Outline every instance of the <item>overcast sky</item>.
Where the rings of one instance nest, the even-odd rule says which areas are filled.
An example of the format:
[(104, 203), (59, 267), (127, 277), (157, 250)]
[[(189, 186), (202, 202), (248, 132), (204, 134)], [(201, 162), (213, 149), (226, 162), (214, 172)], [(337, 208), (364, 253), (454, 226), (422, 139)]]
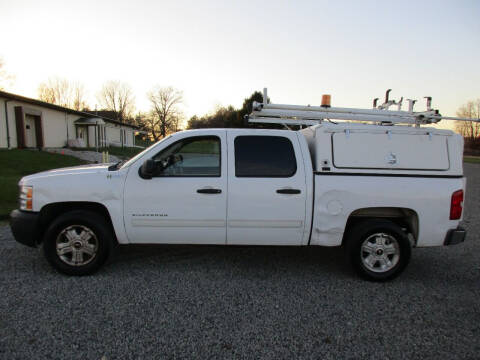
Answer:
[[(427, 95), (433, 96), (433, 106), (438, 108), (446, 115), (454, 115), (459, 106), (480, 96), (480, 0), (438, 1), (245, 1), (137, 1), (49, 1), (0, 0), (0, 56), (4, 59), (8, 71), (16, 76), (16, 81), (10, 91), (35, 98), (38, 84), (53, 75), (81, 81), (89, 92), (91, 106), (95, 105), (95, 95), (103, 82), (117, 79), (130, 83), (136, 94), (137, 109), (148, 109), (145, 93), (155, 85), (172, 86), (184, 91), (186, 115), (203, 114), (212, 110), (217, 104), (240, 106), (244, 98), (266, 86), (273, 103), (319, 104), (323, 93), (332, 94), (332, 106), (370, 107), (374, 97), (383, 98), (386, 88), (392, 88), (392, 96), (419, 99)], [(416, 110), (423, 109), (423, 102)]]

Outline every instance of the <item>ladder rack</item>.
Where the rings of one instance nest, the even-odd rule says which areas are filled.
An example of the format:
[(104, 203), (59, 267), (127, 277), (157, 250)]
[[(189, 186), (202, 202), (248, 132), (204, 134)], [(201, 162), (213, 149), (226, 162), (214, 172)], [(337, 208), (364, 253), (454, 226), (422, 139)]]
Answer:
[[(267, 103), (267, 88), (264, 88), (263, 95), (263, 102), (261, 103), (254, 101), (252, 105), (252, 113), (246, 116), (246, 120), (251, 123), (262, 123), (292, 125), (305, 125), (310, 126), (318, 124), (325, 120), (349, 120), (367, 122), (383, 125), (405, 124), (418, 126), (423, 125), (437, 123), (442, 120), (467, 121), (480, 122), (480, 119), (463, 118), (442, 116), (439, 111), (431, 108), (431, 97), (426, 97), (427, 101), (427, 107), (426, 111), (420, 112), (414, 112), (413, 107), (416, 101), (408, 99), (409, 103), (409, 111), (401, 111), (403, 97), (397, 102), (388, 99), (391, 89), (387, 90), (384, 103), (377, 107), (377, 102), (378, 98), (374, 100), (372, 109), (343, 108), (337, 107), (330, 107), (330, 97), (328, 95), (322, 99), (322, 106), (310, 106), (274, 104)], [(398, 110), (389, 110), (389, 106), (398, 106)]]

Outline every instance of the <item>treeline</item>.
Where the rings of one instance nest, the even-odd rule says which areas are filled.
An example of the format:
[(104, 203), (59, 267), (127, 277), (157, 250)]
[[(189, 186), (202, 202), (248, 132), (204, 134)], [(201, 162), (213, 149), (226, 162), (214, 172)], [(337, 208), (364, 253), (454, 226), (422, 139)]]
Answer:
[[(237, 109), (232, 106), (219, 107), (213, 113), (202, 116), (195, 115), (187, 121), (182, 110), (183, 100), (183, 92), (174, 88), (156, 86), (145, 94), (150, 104), (150, 109), (146, 111), (137, 111), (135, 105), (135, 95), (130, 85), (119, 81), (106, 81), (96, 95), (97, 103), (100, 107), (94, 109), (87, 103), (85, 87), (80, 83), (57, 77), (52, 77), (38, 86), (38, 99), (77, 110), (93, 112), (101, 116), (109, 117), (124, 123), (134, 125), (146, 133), (139, 136), (148, 141), (157, 141), (169, 134), (185, 129), (218, 128), (240, 128), (248, 126), (243, 118), (252, 111), (252, 101), (263, 102), (263, 96), (261, 92), (257, 91), (244, 100), (241, 108)], [(279, 126), (258, 125), (262, 127), (274, 128)]]
[[(129, 84), (119, 81), (106, 81), (96, 93), (97, 104), (93, 107), (88, 103), (86, 87), (79, 82), (57, 77), (51, 77), (38, 85), (38, 98), (44, 101), (77, 110), (95, 112), (122, 122), (134, 125), (147, 133), (140, 135), (146, 140), (157, 141), (169, 134), (183, 129), (218, 128), (240, 128), (249, 126), (244, 121), (245, 115), (251, 114), (253, 101), (263, 102), (263, 94), (257, 91), (244, 100), (241, 108), (237, 109), (230, 105), (217, 108), (213, 113), (201, 116), (196, 115), (191, 117), (187, 122), (183, 110), (183, 92), (172, 87), (155, 86), (145, 94), (151, 107), (145, 111), (137, 111), (135, 104), (136, 95)], [(465, 154), (480, 155), (480, 122), (457, 122), (454, 129), (465, 138)], [(479, 119), (480, 115), (480, 98), (460, 106), (457, 112), (458, 117)], [(14, 77), (5, 70), (5, 64), (0, 57), (0, 90), (7, 88), (12, 84)], [(256, 124), (255, 127), (272, 128), (279, 128), (279, 125), (268, 125)]]
[[(464, 151), (465, 155), (471, 155), (480, 156), (480, 123), (476, 122), (462, 121), (458, 121), (455, 128), (458, 133), (460, 133), (464, 138), (465, 142)], [(480, 98), (475, 100), (470, 101), (463, 105), (459, 108), (456, 114), (458, 117), (467, 118), (472, 118), (476, 119), (480, 118)]]
[[(117, 120), (124, 123), (134, 125), (145, 132), (141, 136), (144, 140), (157, 141), (169, 134), (185, 129), (218, 128), (239, 128), (247, 126), (244, 116), (252, 112), (252, 101), (263, 102), (263, 96), (261, 92), (257, 91), (244, 100), (241, 108), (237, 109), (232, 106), (219, 107), (213, 113), (202, 116), (195, 115), (187, 121), (182, 110), (183, 100), (183, 92), (172, 87), (166, 87), (156, 86), (145, 94), (150, 104), (150, 109), (146, 111), (137, 111), (135, 104), (135, 95), (130, 85), (120, 81), (106, 81), (96, 94), (97, 104), (94, 109), (88, 104), (85, 87), (80, 83), (57, 77), (52, 77), (38, 86), (38, 98), (43, 101), (77, 110), (91, 112)], [(259, 127), (278, 127), (276, 126), (263, 126)]]
[(183, 98), (182, 91), (169, 87), (155, 86), (145, 94), (150, 104), (150, 109), (144, 112), (137, 111), (135, 104), (136, 97), (130, 84), (119, 81), (108, 81), (104, 83), (96, 94), (97, 105), (93, 108), (88, 104), (85, 87), (81, 83), (58, 77), (51, 77), (46, 81), (39, 84), (38, 91), (38, 98), (43, 101), (80, 111), (88, 112), (113, 119), (124, 123), (136, 126), (147, 134), (140, 135), (143, 139), (157, 141), (171, 133), (181, 130), (185, 117), (182, 110)]
[(263, 102), (263, 96), (261, 92), (256, 91), (249, 97), (244, 99), (242, 107), (240, 109), (236, 109), (232, 106), (220, 107), (214, 111), (214, 113), (205, 115), (200, 117), (195, 115), (188, 120), (187, 129), (214, 128), (239, 128), (246, 127), (244, 120), (245, 115), (248, 115), (252, 110), (252, 101)]

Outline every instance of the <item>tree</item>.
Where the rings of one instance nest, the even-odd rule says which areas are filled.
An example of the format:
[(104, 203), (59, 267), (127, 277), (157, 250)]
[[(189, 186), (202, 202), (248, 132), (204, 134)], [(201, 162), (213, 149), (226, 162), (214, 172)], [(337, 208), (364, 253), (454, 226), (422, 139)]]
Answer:
[[(247, 126), (244, 121), (244, 116), (250, 114), (252, 110), (252, 101), (263, 102), (263, 94), (257, 90), (249, 97), (244, 99), (242, 107), (240, 109), (236, 109), (232, 106), (222, 107), (217, 108), (213, 113), (200, 117), (194, 115), (188, 122), (187, 129), (205, 128), (211, 128), (215, 127), (224, 128), (242, 128)], [(268, 127), (277, 127), (276, 125)]]
[(76, 110), (81, 110), (88, 107), (86, 100), (86, 93), (83, 84), (77, 82), (73, 82), (63, 78), (57, 77), (51, 77), (46, 81), (41, 83), (38, 88), (38, 98), (43, 101)]
[(154, 141), (158, 141), (160, 138), (160, 134), (158, 117), (154, 111), (150, 110), (149, 112), (145, 113), (138, 114), (136, 118), (136, 125), (140, 127), (141, 130), (146, 131), (149, 135), (149, 137), (154, 139)]
[(151, 115), (152, 114), (143, 112), (139, 111), (135, 116), (130, 123), (132, 125), (137, 126), (140, 131), (136, 136), (136, 138), (141, 139), (141, 141), (145, 144), (150, 143), (151, 138), (149, 128), (149, 121), (151, 117)]
[[(480, 133), (480, 123), (476, 122), (462, 121), (458, 121), (456, 124), (456, 130), (464, 137), (466, 141), (475, 141), (479, 139)], [(468, 102), (460, 107), (456, 114), (458, 117), (469, 118), (480, 118), (480, 99), (476, 99), (478, 100)]]
[(0, 58), (0, 90), (4, 90), (7, 86), (11, 85), (12, 82), (14, 78), (12, 75), (8, 74), (8, 73), (5, 68), (5, 64), (2, 58)]
[(147, 93), (147, 97), (151, 103), (151, 110), (149, 114), (146, 118), (147, 126), (148, 130), (151, 134), (155, 141), (166, 136), (170, 132), (177, 132), (184, 116), (179, 106), (183, 103), (183, 93), (180, 91), (172, 87), (163, 87), (157, 86)]
[(187, 128), (191, 129), (206, 128), (218, 128), (241, 127), (236, 125), (238, 116), (238, 111), (231, 105), (227, 107), (217, 107), (213, 112), (202, 117), (199, 117), (195, 115), (188, 121)]
[[(256, 91), (249, 97), (244, 99), (244, 101), (240, 110), (239, 108), (238, 114), (239, 120), (241, 125), (245, 126), (244, 117), (252, 112), (252, 105), (254, 101), (261, 103), (263, 102), (263, 95), (260, 91)], [(270, 98), (267, 97), (267, 103), (270, 103)], [(273, 127), (277, 127), (275, 124)], [(272, 126), (268, 126), (266, 127), (270, 127)]]
[(73, 89), (72, 90), (72, 101), (73, 99), (72, 108), (75, 110), (80, 111), (86, 109), (89, 107), (87, 102), (85, 98), (86, 96), (86, 92), (83, 84), (76, 82), (72, 84)]
[(107, 81), (102, 87), (100, 91), (97, 95), (97, 98), (104, 110), (106, 110), (115, 112), (116, 116), (116, 120), (123, 122), (129, 121), (133, 118), (133, 114), (135, 109), (135, 98), (130, 85), (119, 81)]

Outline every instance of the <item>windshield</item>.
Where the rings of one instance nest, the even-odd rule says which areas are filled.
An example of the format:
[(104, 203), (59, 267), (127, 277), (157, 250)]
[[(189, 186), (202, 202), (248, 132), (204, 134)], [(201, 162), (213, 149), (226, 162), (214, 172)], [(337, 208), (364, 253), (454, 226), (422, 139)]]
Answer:
[(135, 162), (136, 160), (142, 156), (153, 147), (162, 142), (166, 140), (172, 136), (170, 135), (153, 144), (138, 154), (133, 157), (123, 164), (120, 168), (125, 168), (129, 166)]

